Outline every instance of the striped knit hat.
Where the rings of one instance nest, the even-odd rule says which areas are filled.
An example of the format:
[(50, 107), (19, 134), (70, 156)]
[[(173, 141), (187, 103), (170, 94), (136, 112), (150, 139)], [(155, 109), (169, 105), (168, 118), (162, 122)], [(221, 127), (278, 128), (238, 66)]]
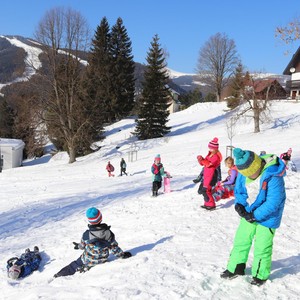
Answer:
[(218, 142), (218, 138), (215, 137), (212, 141), (209, 142), (208, 147), (209, 149), (218, 150), (219, 146)]
[(247, 150), (243, 150), (239, 148), (235, 148), (233, 151), (233, 154), (235, 158), (235, 164), (239, 172), (246, 177), (249, 177), (253, 175), (261, 168), (263, 160), (256, 154), (254, 152)]
[(90, 207), (86, 212), (86, 216), (88, 220), (89, 223), (93, 225), (100, 224), (102, 221), (102, 216), (101, 211), (94, 207)]

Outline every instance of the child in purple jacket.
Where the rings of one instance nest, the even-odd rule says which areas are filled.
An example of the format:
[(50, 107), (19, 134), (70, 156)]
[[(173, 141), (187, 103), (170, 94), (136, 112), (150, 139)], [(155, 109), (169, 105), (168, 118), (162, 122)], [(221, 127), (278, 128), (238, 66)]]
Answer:
[(234, 164), (234, 159), (230, 156), (225, 159), (225, 164), (228, 169), (228, 175), (225, 180), (221, 181), (219, 181), (213, 189), (212, 194), (213, 197), (215, 201), (219, 201), (219, 200), (228, 198), (234, 195), (234, 189), (235, 183), (238, 173), (236, 166)]

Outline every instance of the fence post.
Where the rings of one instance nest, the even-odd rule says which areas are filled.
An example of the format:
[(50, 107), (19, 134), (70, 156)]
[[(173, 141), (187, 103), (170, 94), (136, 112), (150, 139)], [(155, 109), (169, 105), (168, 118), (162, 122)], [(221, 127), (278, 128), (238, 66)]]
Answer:
[(232, 158), (232, 154), (233, 150), (235, 147), (231, 145), (227, 146), (226, 147), (226, 157), (231, 156)]

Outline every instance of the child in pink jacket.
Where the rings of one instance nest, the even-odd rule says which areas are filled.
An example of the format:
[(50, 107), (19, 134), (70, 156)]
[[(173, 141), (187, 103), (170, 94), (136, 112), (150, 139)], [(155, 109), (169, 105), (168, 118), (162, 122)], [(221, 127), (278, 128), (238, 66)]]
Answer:
[(204, 167), (203, 172), (203, 180), (199, 188), (200, 194), (202, 194), (204, 198), (204, 203), (201, 207), (208, 210), (213, 210), (216, 206), (214, 198), (212, 196), (212, 187), (216, 184), (217, 180), (218, 174), (217, 168), (219, 167), (222, 160), (222, 156), (219, 150), (218, 138), (215, 137), (212, 141), (210, 141), (208, 145), (209, 151), (206, 157), (204, 158), (200, 155), (196, 157), (200, 165)]

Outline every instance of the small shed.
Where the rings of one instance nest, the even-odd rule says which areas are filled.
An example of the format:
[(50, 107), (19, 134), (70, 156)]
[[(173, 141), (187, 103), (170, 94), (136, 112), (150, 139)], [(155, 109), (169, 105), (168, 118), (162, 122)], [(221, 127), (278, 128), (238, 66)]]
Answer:
[(16, 139), (14, 139), (0, 138), (0, 170), (13, 168), (21, 166), (23, 158), (23, 150), (25, 146), (25, 144), (22, 140)]

